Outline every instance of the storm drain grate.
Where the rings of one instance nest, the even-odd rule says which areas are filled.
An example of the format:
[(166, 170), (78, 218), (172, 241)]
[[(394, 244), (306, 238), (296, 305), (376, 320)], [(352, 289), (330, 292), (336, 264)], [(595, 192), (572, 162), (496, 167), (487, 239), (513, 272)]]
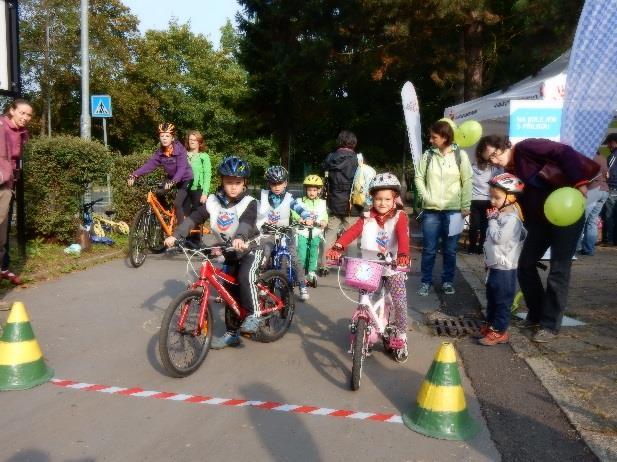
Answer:
[(447, 319), (436, 319), (432, 320), (432, 327), (436, 335), (441, 336), (458, 337), (462, 337), (479, 334), (481, 321), (473, 319), (459, 318), (451, 318)]

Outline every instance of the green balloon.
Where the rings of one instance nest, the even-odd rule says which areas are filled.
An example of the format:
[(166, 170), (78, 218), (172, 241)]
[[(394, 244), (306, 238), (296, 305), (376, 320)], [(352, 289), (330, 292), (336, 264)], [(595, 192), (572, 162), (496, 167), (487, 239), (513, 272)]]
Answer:
[(448, 123), (455, 132), (456, 132), (457, 127), (455, 123), (452, 119), (445, 117), (438, 120), (440, 122), (444, 122)]
[(482, 136), (482, 132), (483, 132), (481, 124), (479, 122), (472, 120), (468, 120), (461, 124), (455, 132), (455, 141), (459, 146), (464, 148), (472, 146), (478, 142)]
[(544, 208), (545, 215), (549, 222), (557, 226), (568, 226), (577, 222), (584, 214), (586, 203), (586, 199), (580, 191), (571, 187), (562, 187), (552, 192), (545, 201)]

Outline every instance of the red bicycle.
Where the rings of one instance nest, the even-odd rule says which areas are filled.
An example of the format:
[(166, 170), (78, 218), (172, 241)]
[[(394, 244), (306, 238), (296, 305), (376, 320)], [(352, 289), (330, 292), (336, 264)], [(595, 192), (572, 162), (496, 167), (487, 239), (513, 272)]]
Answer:
[[(170, 304), (163, 317), (159, 337), (159, 350), (162, 363), (166, 371), (173, 377), (185, 377), (196, 371), (204, 361), (210, 349), (214, 324), (210, 297), (213, 290), (225, 302), (225, 319), (227, 326), (239, 329), (247, 314), (246, 309), (242, 307), (232, 293), (239, 283), (233, 275), (215, 266), (211, 257), (217, 247), (190, 249), (183, 242), (179, 242), (178, 247), (185, 255), (188, 265), (198, 277), (186, 290), (178, 295)], [(293, 289), (282, 271), (270, 270), (260, 274), (257, 281), (259, 310), (264, 319), (261, 327), (252, 337), (258, 341), (266, 343), (275, 341), (282, 337), (289, 328), (294, 314), (294, 304)], [(203, 259), (198, 272), (192, 265), (193, 256)]]

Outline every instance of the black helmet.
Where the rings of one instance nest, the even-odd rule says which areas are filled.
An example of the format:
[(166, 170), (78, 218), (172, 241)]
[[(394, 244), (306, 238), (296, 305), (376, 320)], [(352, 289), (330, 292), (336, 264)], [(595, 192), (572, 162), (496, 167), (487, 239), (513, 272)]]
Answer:
[(218, 171), (221, 176), (226, 176), (246, 178), (250, 177), (250, 168), (249, 163), (237, 156), (229, 156), (224, 158), (218, 168)]
[(281, 183), (288, 180), (289, 176), (288, 171), (284, 167), (279, 165), (271, 166), (265, 171), (264, 176), (267, 182), (271, 184)]

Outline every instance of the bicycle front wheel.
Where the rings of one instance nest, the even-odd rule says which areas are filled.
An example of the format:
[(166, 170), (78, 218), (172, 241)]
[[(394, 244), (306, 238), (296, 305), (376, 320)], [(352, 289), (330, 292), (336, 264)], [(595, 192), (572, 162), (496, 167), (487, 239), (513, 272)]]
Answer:
[(146, 243), (149, 230), (149, 224), (148, 220), (149, 212), (148, 207), (142, 207), (137, 213), (134, 218), (132, 226), (129, 235), (129, 258), (132, 266), (136, 268), (140, 267), (144, 262), (146, 258)]
[(165, 249), (164, 240), (164, 233), (161, 225), (156, 216), (151, 212), (148, 219), (148, 226), (147, 245), (149, 250), (153, 253), (161, 253)]
[(213, 329), (213, 320), (211, 311), (207, 305), (203, 322), (199, 326), (200, 306), (203, 295), (202, 290), (187, 290), (174, 299), (170, 304), (163, 318), (159, 335), (159, 351), (162, 364), (166, 371), (173, 377), (185, 377), (196, 371), (204, 361), (210, 348)]
[[(287, 275), (280, 271), (275, 270), (271, 270), (261, 274), (259, 282), (268, 288), (269, 292), (279, 298), (283, 301), (284, 307), (280, 310), (274, 311), (265, 317), (264, 323), (259, 329), (255, 335), (255, 340), (265, 343), (272, 342), (282, 337), (289, 328), (294, 315), (295, 307), (292, 287), (287, 279)], [(272, 306), (272, 299), (270, 294), (258, 294), (258, 301), (261, 310)]]
[(353, 344), (352, 361), (351, 386), (351, 390), (358, 390), (360, 386), (362, 371), (368, 339), (367, 332), (367, 323), (365, 319), (361, 318), (357, 319), (355, 335)]

